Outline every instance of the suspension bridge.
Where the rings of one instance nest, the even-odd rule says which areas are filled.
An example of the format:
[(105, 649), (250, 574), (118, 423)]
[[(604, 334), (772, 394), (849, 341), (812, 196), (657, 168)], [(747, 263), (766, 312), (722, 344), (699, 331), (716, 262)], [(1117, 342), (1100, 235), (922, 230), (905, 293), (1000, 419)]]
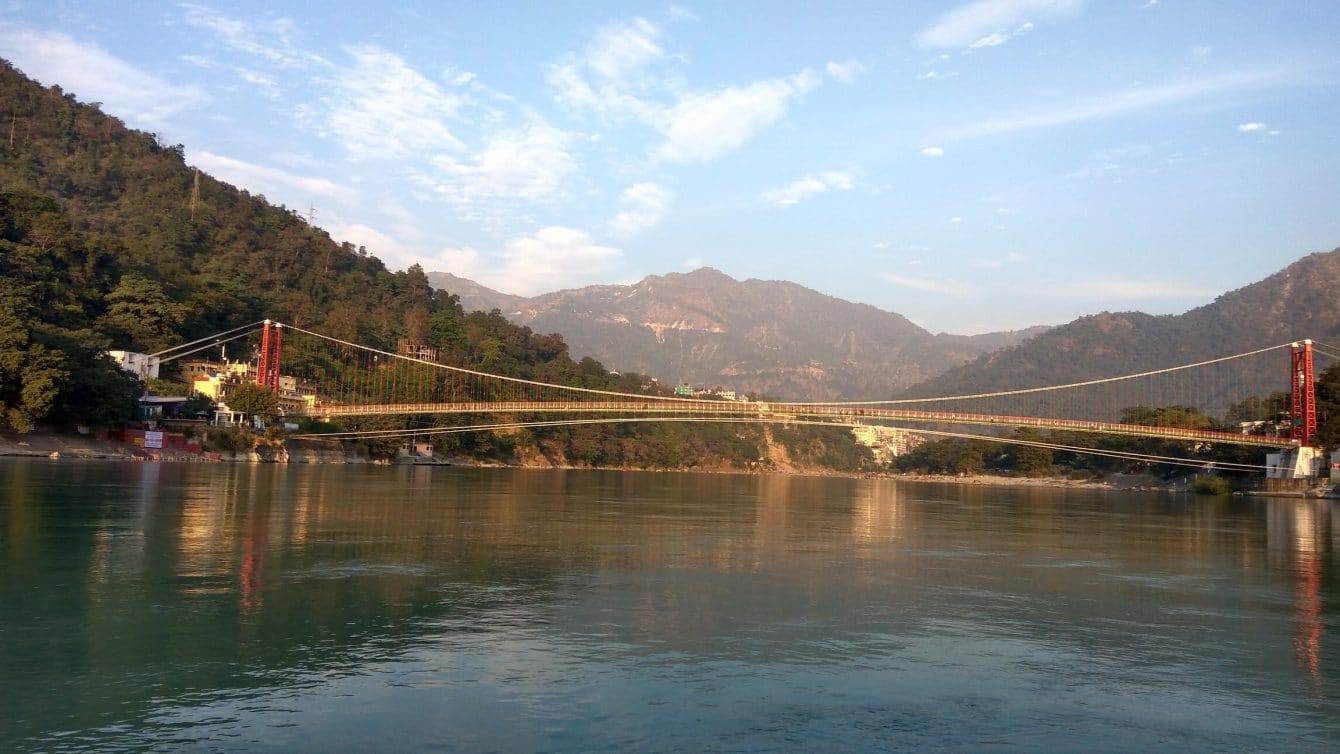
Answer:
[[(818, 402), (704, 399), (670, 395), (659, 384), (592, 384), (589, 376), (556, 374), (547, 381), (439, 363), (435, 349), (410, 343), (393, 352), (268, 319), (188, 342), (151, 355), (166, 362), (245, 339), (254, 343), (255, 367), (246, 373), (278, 396), (284, 416), (328, 421), (385, 416), (502, 415), (504, 422), (398, 430), (373, 429), (324, 433), (329, 437), (373, 437), (592, 424), (651, 422), (724, 422), (850, 426), (879, 423), (934, 436), (967, 437), (1009, 441), (1000, 430), (1021, 428), (1088, 435), (1245, 446), (1288, 452), (1314, 445), (1317, 429), (1315, 360), (1340, 358), (1340, 349), (1307, 339), (1163, 368), (1067, 383), (944, 396)], [(952, 430), (971, 426), (995, 435), (974, 435)], [(1052, 447), (1091, 450), (1057, 443), (1041, 443)], [(1229, 464), (1260, 469), (1260, 464)]]

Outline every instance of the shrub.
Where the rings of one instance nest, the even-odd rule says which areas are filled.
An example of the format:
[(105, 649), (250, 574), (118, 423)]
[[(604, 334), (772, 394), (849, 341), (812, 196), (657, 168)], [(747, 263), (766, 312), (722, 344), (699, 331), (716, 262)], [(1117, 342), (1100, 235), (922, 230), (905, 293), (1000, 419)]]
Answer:
[(215, 429), (207, 432), (204, 437), (204, 448), (211, 451), (232, 452), (251, 450), (255, 440), (253, 434), (243, 429)]
[(1199, 475), (1193, 480), (1192, 489), (1196, 494), (1209, 495), (1225, 495), (1230, 493), (1232, 488), (1229, 482), (1222, 477), (1214, 475), (1207, 474), (1203, 475)]

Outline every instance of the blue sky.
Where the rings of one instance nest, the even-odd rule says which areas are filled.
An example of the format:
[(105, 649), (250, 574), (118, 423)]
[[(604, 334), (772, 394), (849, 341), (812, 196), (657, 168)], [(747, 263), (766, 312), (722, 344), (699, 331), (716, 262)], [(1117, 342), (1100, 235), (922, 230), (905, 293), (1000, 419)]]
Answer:
[(59, 85), (186, 149), (189, 161), (223, 179), (305, 212), (336, 237), (360, 243), (398, 269), (416, 262), (522, 295), (711, 265), (737, 277), (781, 278), (905, 314), (935, 331), (971, 332), (1056, 322), (1103, 309), (1183, 310), (1270, 273), (1305, 253), (1340, 246), (1340, 69), (1337, 64), (1340, 6), (1327, 2), (980, 0), (974, 2), (770, 3), (403, 3), (394, 11), (369, 3), (106, 3), (0, 1), (0, 54), (43, 83)]

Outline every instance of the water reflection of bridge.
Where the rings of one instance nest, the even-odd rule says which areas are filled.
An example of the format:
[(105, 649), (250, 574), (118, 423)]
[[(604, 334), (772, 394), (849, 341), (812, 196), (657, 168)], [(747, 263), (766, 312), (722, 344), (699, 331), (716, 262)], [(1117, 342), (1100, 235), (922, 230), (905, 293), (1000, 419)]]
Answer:
[(1289, 500), (1271, 500), (1268, 509), (1267, 523), (1268, 541), (1272, 557), (1291, 573), (1294, 590), (1296, 632), (1294, 643), (1298, 667), (1311, 678), (1317, 691), (1324, 673), (1322, 645), (1325, 614), (1326, 592), (1336, 587), (1328, 579), (1336, 553), (1340, 551), (1340, 526), (1335, 523), (1340, 514), (1340, 503), (1323, 500)]

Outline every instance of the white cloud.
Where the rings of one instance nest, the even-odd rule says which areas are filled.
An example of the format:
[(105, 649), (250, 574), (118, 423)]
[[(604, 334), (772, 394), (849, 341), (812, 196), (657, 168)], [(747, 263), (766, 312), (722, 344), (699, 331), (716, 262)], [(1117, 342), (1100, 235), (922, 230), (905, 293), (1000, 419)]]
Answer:
[(586, 51), (585, 62), (593, 71), (608, 80), (620, 80), (644, 67), (649, 63), (662, 57), (664, 53), (656, 41), (661, 33), (658, 27), (642, 18), (636, 18), (631, 22), (607, 25), (598, 30)]
[(1212, 96), (1252, 90), (1278, 84), (1284, 78), (1281, 71), (1261, 70), (1257, 71), (1243, 71), (1155, 86), (1142, 86), (1101, 95), (1076, 104), (1067, 104), (1051, 109), (1017, 113), (962, 125), (949, 129), (944, 135), (951, 139), (964, 139), (1060, 126), (1115, 117)]
[(849, 84), (853, 82), (857, 76), (867, 71), (867, 66), (859, 60), (851, 59), (844, 61), (830, 61), (825, 65), (825, 70), (829, 77), (842, 83)]
[(981, 269), (999, 269), (1009, 265), (1021, 263), (1028, 260), (1026, 256), (1017, 252), (1011, 252), (1001, 257), (991, 258), (983, 258), (975, 260), (971, 263), (973, 267)]
[(48, 85), (58, 85), (85, 101), (100, 101), (107, 111), (125, 119), (134, 126), (159, 127), (177, 114), (204, 104), (209, 97), (196, 86), (178, 86), (139, 69), (93, 44), (82, 43), (65, 34), (6, 26), (0, 29), (0, 56), (12, 62), (26, 74)]
[(384, 160), (420, 189), (415, 195), (424, 200), (434, 196), (457, 209), (463, 218), (497, 231), (524, 205), (550, 204), (568, 196), (567, 187), (579, 164), (573, 146), (579, 135), (555, 127), (527, 110), (520, 123), (509, 122), (510, 114), (486, 103), (507, 101), (512, 98), (483, 84), (473, 72), (446, 66), (436, 79), (425, 75), (395, 53), (373, 46), (346, 47), (350, 62), (336, 69), (327, 80), (330, 93), (301, 115), (341, 146), (352, 161)]
[(183, 20), (189, 25), (212, 32), (224, 45), (234, 50), (261, 58), (274, 64), (285, 67), (295, 67), (313, 63), (325, 63), (323, 59), (316, 55), (305, 51), (295, 42), (296, 24), (289, 18), (280, 18), (252, 22), (242, 21), (222, 14), (210, 8), (198, 4), (184, 3), (179, 6), (185, 11)]
[(645, 68), (665, 56), (657, 41), (660, 35), (660, 29), (644, 19), (636, 18), (630, 22), (607, 25), (598, 30), (583, 52), (550, 67), (546, 78), (556, 97), (565, 106), (579, 110), (589, 110), (607, 118), (633, 118), (647, 119), (656, 108), (640, 100), (641, 93), (655, 85), (655, 81), (643, 81)]
[(1266, 131), (1268, 127), (1266, 124), (1259, 122), (1247, 122), (1237, 126), (1237, 131), (1244, 133), (1248, 133)]
[(954, 216), (949, 219), (949, 224), (960, 224), (963, 222), (963, 218), (959, 216)]
[(958, 76), (957, 72), (943, 72), (934, 70), (931, 70), (918, 74), (916, 78), (920, 80), (939, 80), (951, 78)]
[(455, 274), (468, 277), (479, 273), (480, 254), (477, 250), (468, 247), (443, 249), (439, 254), (433, 271), (446, 271)]
[(462, 207), (497, 201), (520, 200), (533, 203), (551, 202), (562, 195), (564, 181), (576, 170), (576, 162), (568, 148), (573, 135), (537, 120), (523, 128), (500, 131), (491, 135), (477, 152), (464, 158), (442, 155), (431, 158), (431, 164), (439, 171), (426, 179), (431, 188), (451, 203)]
[(938, 17), (934, 22), (917, 33), (916, 42), (926, 48), (957, 48), (984, 47), (997, 45), (1020, 33), (1024, 33), (1034, 28), (1029, 18), (1061, 18), (1076, 15), (1083, 7), (1086, 0), (977, 0), (956, 8)]
[(1012, 36), (1007, 34), (996, 32), (983, 37), (970, 45), (968, 49), (979, 49), (993, 47), (1003, 44), (1009, 40)]
[(791, 76), (763, 80), (741, 87), (729, 87), (713, 91), (685, 95), (657, 122), (667, 139), (654, 153), (657, 158), (674, 163), (708, 162), (740, 147), (764, 128), (781, 120), (790, 104), (819, 85), (819, 76), (807, 70)]
[[(630, 22), (603, 27), (580, 54), (569, 55), (549, 68), (545, 78), (558, 102), (575, 111), (593, 113), (608, 122), (634, 121), (663, 134), (664, 142), (651, 151), (653, 161), (677, 163), (706, 163), (744, 145), (763, 129), (780, 121), (791, 104), (822, 83), (822, 75), (807, 69), (793, 75), (759, 80), (751, 83), (697, 91), (687, 88), (682, 79), (664, 65), (681, 60), (667, 55), (658, 42), (660, 29), (642, 18)], [(857, 62), (833, 63), (829, 75), (855, 76)]]
[(206, 56), (191, 54), (186, 54), (178, 57), (183, 62), (207, 70), (215, 69), (219, 67), (219, 63), (212, 59)]
[(681, 265), (685, 269), (692, 270), (700, 268), (704, 266), (704, 260), (700, 257), (695, 256), (685, 259)]
[(238, 67), (233, 70), (245, 82), (253, 85), (265, 96), (277, 99), (280, 95), (278, 81), (273, 77), (258, 71), (242, 67)]
[(1027, 22), (1017, 27), (1013, 32), (994, 32), (985, 36), (968, 46), (968, 51), (999, 46), (1018, 36), (1028, 33), (1035, 27), (1031, 22)]
[(668, 213), (673, 199), (673, 193), (666, 188), (654, 182), (642, 182), (631, 186), (624, 191), (621, 201), (621, 209), (609, 223), (609, 232), (619, 238), (631, 237), (661, 222)]
[(893, 273), (882, 273), (881, 277), (886, 281), (896, 286), (920, 291), (950, 295), (963, 295), (968, 291), (967, 287), (956, 281), (937, 278), (905, 276)]
[(260, 165), (202, 150), (189, 152), (187, 161), (214, 176), (253, 193), (262, 193), (273, 200), (286, 203), (296, 207), (304, 206), (312, 197), (322, 197), (348, 202), (357, 199), (356, 191), (325, 178), (299, 175), (275, 168)]
[(324, 125), (324, 131), (338, 139), (352, 159), (405, 157), (410, 155), (462, 149), (463, 145), (448, 126), (448, 121), (457, 118), (466, 101), (463, 96), (447, 91), (409, 66), (398, 56), (375, 47), (362, 46), (348, 49), (354, 61), (353, 67), (338, 72), (334, 82), (334, 94), (325, 101), (329, 110)]
[(335, 240), (365, 247), (369, 254), (376, 256), (393, 269), (403, 269), (414, 263), (424, 263), (423, 259), (392, 237), (365, 224), (359, 223), (346, 224), (337, 219), (322, 224)]
[(927, 146), (918, 151), (924, 156), (933, 158), (942, 157), (945, 153), (943, 148), (936, 146)]
[(822, 173), (807, 176), (784, 186), (765, 191), (759, 196), (762, 201), (778, 206), (791, 206), (832, 190), (850, 190), (854, 184), (854, 177), (850, 172), (840, 171), (826, 171)]
[(616, 248), (596, 244), (588, 234), (580, 230), (558, 226), (543, 227), (532, 235), (512, 239), (494, 254), (484, 254), (470, 247), (445, 249), (438, 257), (442, 263), (453, 265), (448, 271), (465, 276), (497, 290), (520, 295), (531, 295), (588, 283), (594, 278), (611, 275), (622, 258), (622, 252)]

